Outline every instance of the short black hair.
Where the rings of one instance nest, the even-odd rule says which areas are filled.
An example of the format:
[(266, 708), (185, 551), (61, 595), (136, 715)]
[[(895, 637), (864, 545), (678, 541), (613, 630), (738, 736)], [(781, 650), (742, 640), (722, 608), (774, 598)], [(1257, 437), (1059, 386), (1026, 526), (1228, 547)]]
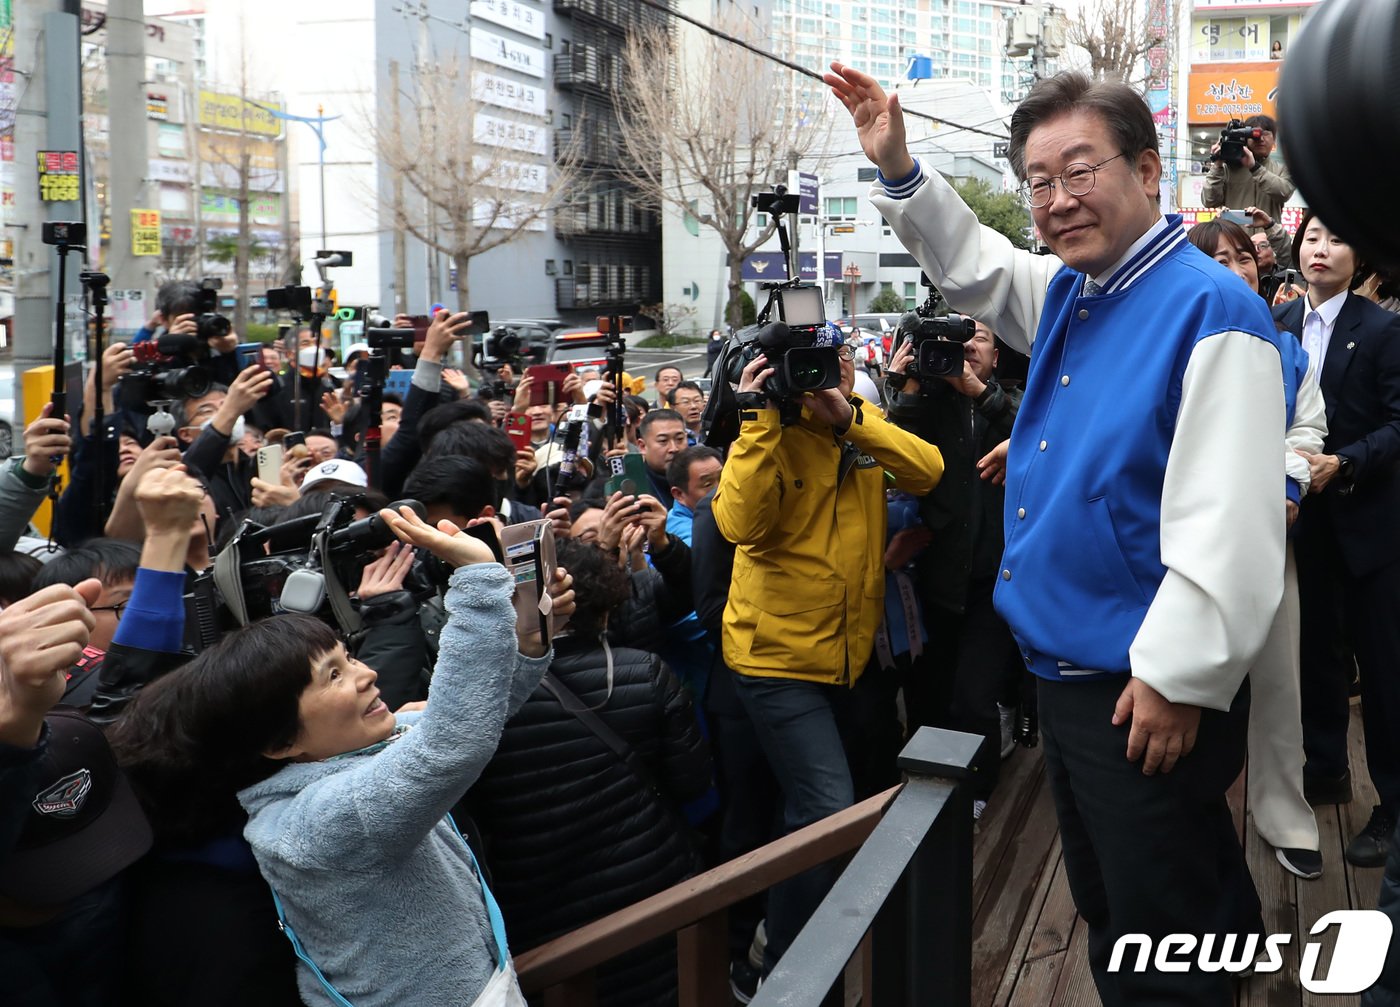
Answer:
[(425, 446), (424, 457), (438, 457), (446, 455), (457, 455), (475, 459), (480, 462), (494, 475), (500, 472), (513, 472), (518, 450), (506, 433), (499, 428), (478, 422), (468, 421), (450, 424), (435, 435)]
[(421, 416), (417, 426), (419, 443), (425, 450), (436, 435), (450, 425), (460, 422), (476, 422), (490, 425), (492, 422), (490, 408), (482, 399), (466, 398), (436, 405)]
[(719, 451), (704, 445), (697, 445), (681, 449), (666, 468), (666, 477), (671, 486), (689, 492), (690, 467), (697, 461), (712, 458), (723, 463), (723, 458)]
[(1275, 120), (1271, 116), (1264, 114), (1256, 114), (1249, 117), (1244, 120), (1244, 126), (1258, 128), (1273, 133), (1277, 138), (1277, 128)]
[(495, 503), (494, 482), (490, 471), (478, 460), (460, 455), (444, 455), (421, 460), (403, 484), (403, 497), (414, 499), (426, 505), (445, 504), (450, 507), (453, 514), (471, 518), (479, 516), (484, 509)]
[(585, 639), (597, 638), (602, 633), (608, 613), (618, 608), (631, 598), (631, 583), (629, 574), (595, 545), (566, 538), (557, 542), (557, 561), (574, 579), (575, 609), (569, 620), (569, 628), (575, 636)]
[(16, 551), (0, 553), (0, 604), (8, 606), (23, 599), (33, 592), (34, 579), (43, 567), (43, 563), (31, 555)]
[(659, 381), (661, 374), (667, 371), (674, 370), (683, 377), (683, 372), (681, 368), (675, 365), (663, 365), (656, 370), (654, 381)]
[(168, 324), (180, 315), (193, 312), (203, 289), (199, 283), (189, 280), (173, 280), (161, 285), (158, 289), (156, 297), (156, 308)]
[(140, 563), (141, 547), (132, 542), (113, 538), (100, 537), (91, 539), (51, 559), (34, 578), (33, 591), (57, 584), (74, 586), (94, 576), (106, 585), (134, 579)]
[(1095, 113), (1105, 121), (1115, 146), (1127, 159), (1133, 159), (1146, 150), (1159, 151), (1158, 136), (1151, 112), (1142, 96), (1125, 83), (1117, 80), (1094, 80), (1080, 72), (1064, 72), (1039, 81), (1012, 113), (1007, 156), (1018, 179), (1026, 179), (1025, 149), (1030, 133), (1039, 125), (1073, 112), (1084, 111)]
[(590, 510), (596, 509), (600, 510), (604, 509), (604, 503), (600, 498), (586, 495), (576, 501), (570, 506), (569, 511), (571, 520), (575, 520)]
[(680, 390), (686, 389), (697, 393), (704, 397), (703, 389), (694, 381), (687, 380), (683, 380), (668, 393), (667, 398), (668, 403), (674, 407), (676, 403), (676, 396)]
[(680, 413), (670, 409), (656, 409), (648, 412), (641, 419), (638, 429), (638, 437), (644, 437), (649, 429), (658, 423), (665, 422), (675, 422), (684, 427), (686, 422)]
[(207, 390), (201, 395), (182, 398), (174, 401), (170, 407), (170, 413), (175, 420), (176, 430), (190, 425), (187, 403), (196, 399), (203, 398), (216, 392), (228, 393), (228, 386), (223, 384), (211, 383)]

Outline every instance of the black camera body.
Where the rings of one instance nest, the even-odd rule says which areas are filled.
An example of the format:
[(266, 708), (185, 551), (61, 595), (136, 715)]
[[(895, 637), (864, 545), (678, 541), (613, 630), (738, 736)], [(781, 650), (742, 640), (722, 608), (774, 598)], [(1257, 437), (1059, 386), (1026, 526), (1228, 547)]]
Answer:
[(231, 332), (231, 323), (228, 318), (218, 313), (218, 293), (222, 286), (222, 280), (206, 278), (201, 282), (200, 291), (195, 301), (194, 312), (196, 316), (197, 338), (206, 343), (213, 339), (223, 338)]
[(914, 358), (906, 372), (908, 377), (921, 381), (933, 378), (957, 376), (963, 372), (965, 357), (965, 343), (975, 335), (976, 324), (973, 319), (954, 313), (936, 317), (920, 308), (903, 316), (899, 325), (900, 341), (911, 341), (914, 346)]
[(1219, 150), (1210, 156), (1210, 161), (1219, 161), (1230, 167), (1240, 167), (1243, 162), (1246, 141), (1262, 137), (1262, 130), (1257, 127), (1246, 127), (1242, 120), (1233, 119), (1222, 130), (1219, 142)]
[(87, 238), (86, 231), (86, 223), (79, 221), (44, 221), (41, 227), (41, 238), (43, 243), (51, 245), (59, 245), (67, 247), (85, 247)]
[[(363, 496), (334, 497), (319, 513), (311, 513), (277, 525), (263, 526), (247, 519), (216, 559), (215, 567), (199, 576), (186, 596), (186, 643), (198, 653), (217, 642), (223, 633), (258, 619), (293, 611), (317, 616), (343, 632), (351, 631), (340, 623), (324, 589), (324, 582), (333, 577), (352, 588), (378, 551), (397, 539), (377, 513), (356, 520), (355, 509), (365, 505)], [(403, 585), (420, 604), (437, 594), (447, 582), (452, 570), (434, 556), (420, 550)], [(422, 518), (427, 512), (418, 501), (404, 500), (390, 504), (394, 510), (410, 505)], [(325, 540), (324, 558), (318, 546)]]
[(270, 288), (265, 293), (267, 310), (286, 311), (303, 318), (311, 314), (312, 289), (308, 286), (298, 286), (290, 284), (282, 287)]
[(135, 360), (130, 370), (118, 383), (115, 395), (117, 407), (148, 416), (156, 411), (155, 403), (172, 402), (202, 396), (208, 393), (212, 384), (211, 374), (202, 364), (203, 355), (207, 355), (207, 344), (196, 335), (165, 333), (154, 339), (135, 344), (132, 349)]
[(734, 336), (735, 352), (728, 354), (724, 374), (726, 379), (736, 385), (740, 382), (744, 368), (759, 355), (765, 355), (774, 372), (765, 382), (764, 389), (768, 397), (780, 403), (794, 402), (805, 393), (836, 387), (840, 384), (841, 373), (837, 351), (834, 347), (812, 345), (815, 334), (803, 328), (792, 328), (780, 320), (766, 324), (750, 326), (740, 330)]

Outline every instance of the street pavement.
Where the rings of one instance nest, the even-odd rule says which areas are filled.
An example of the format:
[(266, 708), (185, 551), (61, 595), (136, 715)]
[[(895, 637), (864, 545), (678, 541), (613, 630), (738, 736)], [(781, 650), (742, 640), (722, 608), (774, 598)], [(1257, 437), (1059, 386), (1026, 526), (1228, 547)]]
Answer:
[(703, 377), (706, 366), (706, 348), (704, 343), (694, 343), (670, 349), (639, 349), (628, 346), (625, 357), (627, 371), (634, 376), (644, 376), (650, 384), (658, 368), (669, 365), (680, 367), (685, 378), (690, 379)]

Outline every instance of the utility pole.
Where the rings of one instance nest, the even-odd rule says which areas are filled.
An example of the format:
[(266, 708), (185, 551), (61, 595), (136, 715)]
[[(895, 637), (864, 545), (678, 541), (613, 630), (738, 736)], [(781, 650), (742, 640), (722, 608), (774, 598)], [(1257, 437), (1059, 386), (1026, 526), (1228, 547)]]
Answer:
[[(405, 216), (403, 173), (395, 170), (392, 181), (392, 195), (394, 219), (393, 227), (394, 305), (396, 314), (408, 314), (407, 289), (406, 234), (402, 222)], [(389, 64), (391, 87), (393, 126), (393, 136), (401, 138), (400, 88), (399, 63), (392, 59)]]
[[(131, 209), (150, 208), (146, 178), (148, 172), (147, 127), (145, 112), (145, 24), (141, 0), (109, 0), (107, 19), (108, 100), (110, 147), (108, 195), (112, 238), (104, 261), (114, 289), (148, 289), (157, 260), (153, 257), (137, 257), (132, 254)], [(89, 237), (96, 244), (96, 233)]]
[[(14, 131), (15, 159), (13, 232), (15, 308), (14, 327), (14, 368), (17, 376), (26, 369), (53, 362), (55, 276), (59, 260), (52, 246), (42, 244), (42, 223), (47, 220), (84, 220), (84, 201), (43, 202), (40, 197), (36, 155), (44, 149), (82, 152), (81, 136), (78, 2), (53, 0), (27, 0), (14, 7), (14, 67), (20, 93)], [(66, 291), (77, 299), (81, 256), (70, 255)], [(23, 383), (15, 380), (18, 416), (36, 415), (41, 402), (23, 402)], [(81, 326), (68, 330), (82, 346)], [(91, 221), (94, 240), (100, 224)], [(72, 360), (71, 342), (64, 355)], [(87, 167), (80, 159), (81, 170), (86, 176)]]

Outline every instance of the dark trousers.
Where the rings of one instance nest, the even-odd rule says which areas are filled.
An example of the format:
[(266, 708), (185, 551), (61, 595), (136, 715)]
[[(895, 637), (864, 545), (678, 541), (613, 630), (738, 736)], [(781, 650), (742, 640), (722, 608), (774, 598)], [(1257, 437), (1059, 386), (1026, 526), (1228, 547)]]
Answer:
[(989, 799), (998, 780), (1000, 763), (1000, 723), (997, 705), (1013, 693), (1023, 666), (1010, 630), (994, 609), (992, 601), (994, 578), (979, 578), (970, 582), (965, 611), (960, 615), (932, 605), (926, 606), (925, 619), (929, 640), (925, 654), (905, 681), (905, 699), (911, 734), (920, 726), (940, 727), (981, 735), (988, 740), (975, 761), (972, 794), (975, 799)]
[[(783, 831), (792, 832), (853, 805), (854, 789), (842, 737), (851, 734), (850, 688), (795, 680), (735, 675), (735, 684), (739, 699), (753, 723), (760, 744), (783, 794)], [(840, 874), (836, 864), (824, 864), (774, 886), (769, 893), (766, 929), (765, 974), (777, 963)]]
[(1300, 650), (1300, 690), (1305, 757), (1305, 778), (1336, 778), (1348, 769), (1347, 736), (1349, 721), (1349, 689), (1354, 666), (1351, 654), (1345, 598), (1348, 575), (1335, 543), (1329, 512), (1320, 500), (1305, 500), (1305, 511), (1295, 542), (1301, 617)]
[(1104, 1007), (1140, 1006), (1227, 1007), (1235, 1003), (1233, 983), (1228, 973), (1192, 970), (1182, 973), (1107, 971), (1115, 941), (1124, 933), (1146, 933), (1156, 940), (1170, 933), (1262, 933), (1260, 905), (1224, 794), (1245, 764), (1249, 684), (1243, 685), (1228, 713), (1203, 710), (1195, 749), (1168, 774), (1144, 776), (1140, 764), (1126, 760), (1129, 725), (1114, 727), (1110, 720), (1127, 678), (1116, 676), (1093, 681), (1039, 682), (1039, 713), (1047, 770), (1059, 822), (1065, 868), (1075, 904), (1087, 924), (1090, 966)]
[(1328, 525), (1320, 520), (1312, 525), (1297, 546), (1302, 617), (1301, 640), (1301, 688), (1306, 762), (1304, 775), (1337, 777), (1348, 768), (1347, 745), (1351, 662), (1345, 659), (1348, 631), (1359, 669), (1367, 767), (1383, 808), (1394, 814), (1400, 807), (1400, 741), (1395, 730), (1400, 721), (1400, 563), (1358, 577), (1344, 567)]

